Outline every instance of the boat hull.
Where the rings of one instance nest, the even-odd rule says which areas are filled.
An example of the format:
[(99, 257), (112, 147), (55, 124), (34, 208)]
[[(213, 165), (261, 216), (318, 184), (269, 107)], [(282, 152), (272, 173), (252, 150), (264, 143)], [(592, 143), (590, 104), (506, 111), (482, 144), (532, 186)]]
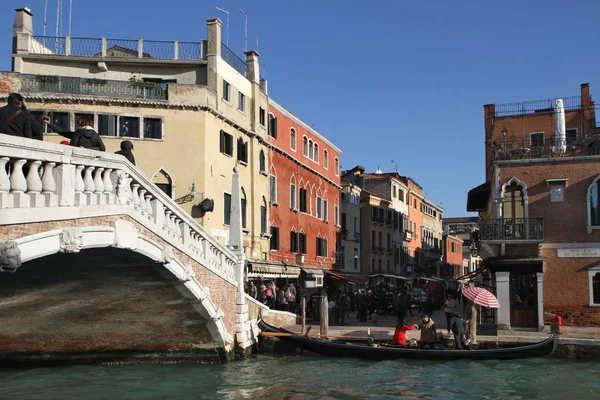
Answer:
[(292, 333), (282, 328), (275, 328), (260, 320), (259, 325), (262, 331), (279, 333), (283, 334), (279, 339), (287, 343), (295, 345), (301, 349), (325, 356), (343, 358), (356, 358), (374, 360), (407, 359), (451, 360), (466, 359), (475, 360), (498, 359), (502, 360), (545, 357), (551, 355), (554, 350), (556, 340), (554, 334), (542, 342), (527, 344), (514, 344), (504, 348), (466, 350), (454, 349), (422, 349), (410, 347), (390, 347), (379, 345), (374, 346), (366, 342), (346, 342), (342, 340), (330, 341), (326, 339), (306, 337), (298, 335), (290, 336), (284, 336)]

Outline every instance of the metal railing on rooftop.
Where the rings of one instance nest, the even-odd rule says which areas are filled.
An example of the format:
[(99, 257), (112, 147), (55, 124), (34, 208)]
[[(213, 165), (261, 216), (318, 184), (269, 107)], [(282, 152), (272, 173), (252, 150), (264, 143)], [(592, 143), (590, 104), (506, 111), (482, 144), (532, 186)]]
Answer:
[(246, 66), (245, 62), (230, 49), (226, 45), (222, 43), (221, 46), (221, 57), (241, 74), (246, 77)]
[[(496, 105), (495, 117), (500, 117), (514, 115), (522, 115), (546, 112), (553, 112), (556, 105), (556, 101), (558, 98), (552, 99), (540, 100), (512, 103), (500, 104)], [(566, 110), (571, 110), (581, 108), (581, 98), (578, 96), (562, 97), (564, 108)]]
[(193, 60), (201, 60), (205, 58), (206, 41), (196, 42), (162, 41), (120, 39), (100, 38), (80, 38), (74, 37), (32, 36), (30, 41), (29, 52), (33, 54), (90, 57), (100, 57), (129, 58), (168, 59)]
[(544, 232), (543, 219), (539, 218), (529, 218), (527, 219), (504, 219), (484, 220), (479, 223), (479, 237), (481, 241), (490, 240), (544, 240)]
[(563, 140), (557, 141), (555, 136), (544, 136), (543, 134), (535, 135), (531, 135), (527, 138), (518, 138), (514, 135), (506, 140), (493, 141), (487, 144), (491, 154), (491, 161), (531, 159), (600, 155), (600, 136), (593, 131), (588, 135), (569, 135)]
[(163, 83), (152, 83), (108, 80), (88, 78), (84, 78), (38, 75), (23, 74), (20, 76), (21, 82), (21, 92), (26, 93), (44, 93), (65, 94), (89, 96), (98, 96), (118, 98), (154, 100), (167, 100), (168, 90), (167, 84)]

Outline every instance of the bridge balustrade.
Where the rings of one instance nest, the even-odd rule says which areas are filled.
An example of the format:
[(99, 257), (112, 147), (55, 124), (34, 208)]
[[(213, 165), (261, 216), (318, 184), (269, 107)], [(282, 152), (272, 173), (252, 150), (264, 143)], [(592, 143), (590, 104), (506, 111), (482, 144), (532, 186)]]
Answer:
[[(4, 225), (64, 219), (78, 215), (93, 216), (127, 214), (142, 222), (154, 233), (232, 284), (237, 286), (236, 270), (237, 256), (228, 248), (220, 243), (205, 230), (186, 212), (146, 177), (141, 170), (131, 164), (123, 157), (118, 155), (0, 134), (0, 224)], [(76, 208), (70, 213), (59, 212), (67, 208)]]

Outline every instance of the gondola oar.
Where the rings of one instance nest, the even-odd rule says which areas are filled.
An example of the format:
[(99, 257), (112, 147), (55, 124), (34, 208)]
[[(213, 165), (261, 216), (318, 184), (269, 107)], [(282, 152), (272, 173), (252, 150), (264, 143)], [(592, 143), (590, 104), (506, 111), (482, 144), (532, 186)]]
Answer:
[(358, 336), (329, 336), (325, 337), (315, 336), (311, 336), (293, 333), (271, 332), (261, 332), (260, 335), (268, 337), (294, 337), (317, 338), (321, 338), (325, 339), (326, 338), (330, 339), (334, 338), (343, 339), (361, 339), (366, 341), (373, 338), (372, 337)]

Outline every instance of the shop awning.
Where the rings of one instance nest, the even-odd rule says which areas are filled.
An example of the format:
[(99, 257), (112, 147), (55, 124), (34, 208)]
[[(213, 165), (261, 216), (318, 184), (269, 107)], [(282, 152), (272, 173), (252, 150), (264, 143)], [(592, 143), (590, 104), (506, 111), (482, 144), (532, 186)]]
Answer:
[(397, 275), (385, 274), (373, 274), (368, 276), (370, 277), (368, 278), (383, 277), (392, 278), (396, 279), (407, 280), (412, 280), (415, 278), (411, 278)]
[(444, 282), (445, 280), (445, 279), (433, 277), (418, 277), (417, 279), (423, 280), (429, 282)]
[(488, 181), (483, 184), (476, 187), (472, 189), (468, 192), (467, 207), (467, 212), (475, 212), (480, 211), (486, 209), (491, 191), (491, 183)]
[(365, 282), (364, 278), (363, 278), (356, 276), (350, 276), (329, 271), (328, 270), (327, 274), (335, 278), (348, 281), (350, 283), (358, 285), (363, 285)]
[(286, 265), (276, 264), (271, 264), (256, 262), (251, 262), (247, 265), (249, 266), (248, 277), (258, 277), (275, 278), (280, 277), (297, 278), (300, 274), (300, 268)]
[(301, 268), (302, 272), (306, 273), (309, 276), (314, 278), (315, 277), (323, 277), (324, 275), (324, 274), (323, 270), (319, 269)]

